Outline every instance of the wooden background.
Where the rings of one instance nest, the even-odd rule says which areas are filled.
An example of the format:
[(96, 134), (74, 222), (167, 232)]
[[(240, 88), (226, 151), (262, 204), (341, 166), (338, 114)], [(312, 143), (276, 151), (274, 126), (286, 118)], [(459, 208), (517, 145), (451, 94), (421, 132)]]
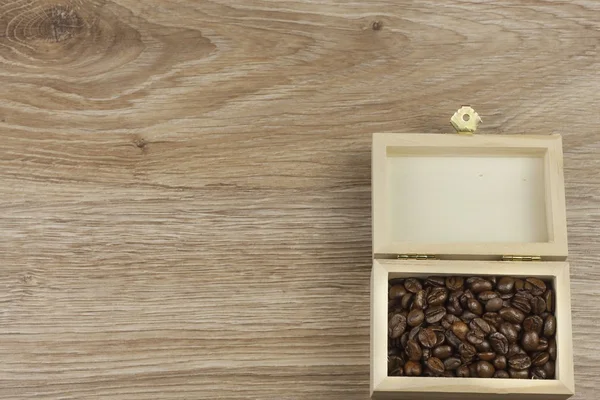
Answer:
[(473, 1), (211, 0), (0, 0), (0, 398), (5, 399), (368, 399), (369, 277), (371, 264), (370, 191), (370, 139), (375, 131), (452, 132), (448, 117), (462, 104), (472, 104), (484, 118), (480, 133), (563, 133), (564, 141), (573, 302), (577, 399), (596, 399), (600, 388), (600, 334), (596, 328), (600, 307), (600, 112), (600, 1)]

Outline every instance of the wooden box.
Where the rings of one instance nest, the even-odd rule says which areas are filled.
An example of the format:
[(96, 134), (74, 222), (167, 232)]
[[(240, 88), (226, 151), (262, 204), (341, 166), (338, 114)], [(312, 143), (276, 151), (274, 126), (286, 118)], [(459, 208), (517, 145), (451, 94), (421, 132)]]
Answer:
[[(562, 155), (562, 141), (560, 136), (428, 134), (375, 134), (373, 138), (372, 159), (373, 263), (371, 282), (371, 367), (370, 388), (373, 399), (534, 399), (547, 400), (568, 398), (574, 394), (569, 268), (567, 261), (567, 238)], [(424, 277), (430, 275), (493, 275), (532, 276), (550, 279), (554, 283), (557, 351), (555, 379), (546, 380), (422, 377), (388, 377), (387, 365), (388, 341), (388, 280), (400, 277)]]

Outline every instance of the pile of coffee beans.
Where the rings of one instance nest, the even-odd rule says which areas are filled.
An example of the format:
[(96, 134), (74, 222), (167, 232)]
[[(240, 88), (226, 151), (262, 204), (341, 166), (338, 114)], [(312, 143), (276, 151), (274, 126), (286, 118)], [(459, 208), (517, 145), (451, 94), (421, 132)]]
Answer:
[(554, 314), (554, 292), (550, 284), (538, 278), (492, 277), (433, 276), (425, 279), (409, 278), (393, 279), (389, 281), (388, 326), (388, 376), (468, 377), (531, 379), (553, 379), (555, 374), (555, 363), (557, 350), (555, 336), (557, 324)]

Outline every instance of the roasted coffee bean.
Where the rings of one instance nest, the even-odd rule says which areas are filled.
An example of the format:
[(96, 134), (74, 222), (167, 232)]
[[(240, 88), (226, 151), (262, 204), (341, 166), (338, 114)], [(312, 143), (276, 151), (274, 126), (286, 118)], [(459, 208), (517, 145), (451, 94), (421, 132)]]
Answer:
[(504, 308), (499, 311), (500, 316), (505, 320), (514, 324), (518, 324), (522, 323), (525, 317), (525, 314), (521, 311), (515, 308), (510, 307), (512, 308)]
[(470, 290), (474, 293), (480, 293), (486, 291), (492, 290), (492, 283), (489, 281), (485, 279), (481, 278), (477, 278), (470, 282)]
[(400, 343), (402, 348), (406, 348), (406, 345), (409, 338), (409, 332), (405, 332), (401, 337), (400, 339)]
[(489, 324), (497, 329), (499, 329), (501, 325), (504, 321), (497, 312), (487, 312), (483, 315), (483, 319), (489, 323)]
[(502, 293), (500, 294), (500, 298), (506, 301), (511, 299), (513, 298), (515, 293), (511, 292), (507, 293)]
[(499, 332), (503, 334), (507, 339), (510, 344), (515, 343), (518, 339), (518, 334), (517, 330), (514, 325), (508, 322), (505, 322), (500, 325)]
[(458, 350), (460, 355), (463, 360), (470, 360), (475, 357), (477, 353), (476, 349), (473, 345), (466, 343), (461, 343)]
[(547, 375), (547, 378), (550, 379), (554, 378), (555, 372), (555, 364), (553, 361), (549, 361), (541, 368), (543, 368)]
[(467, 303), (469, 310), (475, 314), (480, 315), (484, 314), (483, 313), (483, 308), (480, 302), (475, 299), (469, 299), (468, 303)]
[(503, 277), (498, 280), (497, 284), (497, 288), (498, 292), (503, 293), (508, 293), (512, 292), (513, 289), (515, 284), (515, 279), (511, 277)]
[(392, 286), (389, 290), (389, 298), (392, 299), (400, 298), (404, 296), (407, 292), (403, 284), (399, 284)]
[(519, 370), (511, 368), (508, 371), (510, 378), (515, 379), (528, 379), (529, 377), (529, 370), (527, 369)]
[(509, 366), (514, 369), (519, 370), (523, 370), (529, 368), (531, 365), (531, 361), (530, 357), (526, 354), (516, 354), (508, 359)]
[(414, 309), (408, 314), (407, 321), (408, 325), (414, 327), (422, 324), (425, 318), (425, 316), (423, 310), (418, 309)]
[(546, 310), (546, 303), (541, 297), (537, 296), (531, 300), (531, 312), (538, 315), (544, 313)]
[(464, 322), (470, 323), (473, 319), (478, 317), (478, 315), (468, 310), (462, 313), (460, 317)]
[(531, 302), (533, 298), (530, 293), (526, 292), (519, 292), (512, 298), (511, 303), (512, 306), (526, 314), (531, 313)]
[(451, 357), (444, 360), (444, 366), (446, 370), (454, 370), (461, 366), (462, 363), (460, 359), (456, 357)]
[(553, 293), (551, 289), (548, 289), (542, 296), (544, 300), (546, 303), (546, 311), (550, 313), (552, 313), (554, 309), (553, 300)]
[(422, 360), (425, 361), (431, 357), (431, 349), (427, 348), (422, 348)]
[(463, 312), (464, 311), (458, 299), (453, 299), (455, 300), (450, 301), (446, 308), (448, 313), (449, 313), (456, 316), (460, 316)]
[(520, 279), (515, 279), (514, 284), (514, 288), (516, 291), (520, 291), (524, 290), (525, 282), (524, 280)]
[(520, 354), (526, 354), (526, 352), (516, 343), (510, 345), (508, 353), (506, 354), (507, 358), (509, 358), (515, 355)]
[(492, 352), (481, 352), (477, 354), (477, 358), (480, 360), (485, 361), (492, 361), (495, 359), (496, 355), (496, 353)]
[(407, 291), (411, 292), (412, 293), (417, 293), (418, 291), (422, 290), (422, 285), (420, 281), (416, 279), (412, 278), (409, 278), (405, 280), (404, 285)]
[(418, 291), (414, 297), (414, 298), (412, 306), (413, 309), (422, 309), (426, 307), (426, 292), (427, 291), (423, 290)]
[(436, 332), (436, 346), (439, 346), (445, 343), (446, 339), (443, 332)]
[(476, 331), (470, 331), (467, 335), (467, 341), (472, 344), (475, 345), (481, 344), (483, 342), (484, 338), (483, 334), (479, 335), (478, 334)]
[(496, 378), (502, 379), (506, 379), (510, 378), (510, 376), (508, 372), (504, 370), (497, 370), (494, 375), (493, 377)]
[(478, 330), (480, 331), (486, 336), (491, 333), (492, 328), (491, 327), (489, 323), (485, 320), (481, 318), (475, 318), (470, 322), (469, 327), (474, 331)]
[(431, 306), (437, 306), (445, 303), (445, 302), (448, 298), (448, 290), (444, 287), (436, 287), (431, 290), (431, 291), (427, 297), (427, 303)]
[(536, 350), (539, 351), (547, 351), (549, 346), (548, 339), (547, 339), (544, 337), (540, 337), (538, 346)]
[(421, 364), (415, 361), (407, 361), (404, 367), (404, 371), (406, 376), (417, 376), (421, 375), (422, 371), (422, 369)]
[(445, 285), (445, 278), (440, 276), (431, 276), (427, 278), (425, 282), (427, 286), (436, 286), (441, 287)]
[(430, 328), (424, 328), (426, 329), (421, 329), (418, 335), (419, 342), (420, 342), (422, 346), (427, 348), (431, 348), (435, 346), (437, 342), (437, 336), (435, 331), (434, 331)]
[(463, 288), (464, 282), (464, 278), (458, 276), (454, 276), (452, 277), (447, 277), (445, 281), (445, 283), (446, 287), (450, 290), (459, 290)]
[(543, 325), (544, 322), (540, 316), (528, 316), (523, 322), (523, 330), (526, 332), (535, 332), (539, 335), (541, 334)]
[(442, 345), (434, 348), (432, 352), (432, 355), (442, 360), (450, 357), (453, 353), (451, 346), (447, 345)]
[(548, 350), (548, 352), (552, 361), (555, 361), (557, 357), (557, 347), (555, 338), (551, 338), (549, 341)]
[(490, 378), (494, 376), (495, 370), (495, 369), (492, 364), (486, 361), (479, 361), (477, 364), (477, 373), (479, 377), (484, 378)]
[(410, 360), (414, 361), (418, 361), (421, 359), (422, 355), (422, 350), (418, 343), (414, 340), (409, 340), (407, 343), (406, 349), (406, 353), (409, 359)]
[(537, 278), (531, 277), (526, 279), (526, 282), (531, 286), (530, 290), (533, 295), (535, 296), (539, 296), (543, 294), (546, 290), (546, 284), (541, 280)]
[(547, 363), (550, 359), (550, 356), (548, 352), (539, 352), (534, 354), (531, 358), (532, 364), (533, 366), (540, 367)]
[(467, 303), (469, 299), (471, 299), (475, 298), (475, 296), (471, 290), (468, 289), (463, 292), (463, 293), (460, 297), (460, 301), (463, 308), (467, 308)]
[(449, 330), (445, 332), (446, 339), (449, 344), (455, 348), (458, 349), (462, 342), (452, 331)]
[(441, 375), (445, 370), (445, 368), (444, 364), (440, 359), (435, 357), (430, 357), (426, 362), (427, 367), (435, 374), (437, 375)]
[(556, 330), (556, 318), (552, 315), (548, 315), (544, 323), (543, 330), (543, 335), (548, 338), (552, 337), (555, 334)]
[(440, 376), (445, 377), (456, 377), (456, 375), (454, 371), (449, 371), (447, 370)]
[(497, 332), (490, 335), (490, 343), (492, 347), (496, 353), (504, 355), (508, 353), (509, 347), (509, 342), (505, 335), (499, 332)]
[(525, 332), (522, 337), (521, 343), (524, 350), (527, 351), (535, 351), (538, 349), (539, 343), (540, 342), (538, 334), (535, 332)]
[(490, 341), (484, 340), (479, 344), (475, 345), (476, 349), (480, 352), (489, 352), (493, 351), (493, 350), (489, 342)]
[(420, 332), (421, 328), (420, 326), (416, 326), (409, 331), (409, 335), (408, 339), (411, 340), (417, 340), (418, 338), (418, 333)]
[(470, 374), (469, 367), (465, 365), (462, 365), (456, 369), (456, 376), (462, 378), (470, 377)]
[(479, 301), (484, 302), (484, 303), (496, 298), (499, 298), (499, 294), (493, 291), (485, 291), (480, 293), (479, 293), (478, 297)]
[(470, 376), (473, 377), (478, 377), (477, 368), (477, 363), (475, 362), (471, 362), (473, 363), (468, 364), (469, 372)]
[(442, 320), (441, 323), (443, 328), (447, 330), (451, 328), (452, 324), (455, 322), (460, 321), (460, 317), (459, 319), (457, 316), (450, 314), (446, 314)]
[(407, 325), (407, 319), (401, 314), (394, 314), (389, 321), (388, 326), (388, 333), (390, 338), (395, 339), (401, 337), (404, 333), (406, 329)]
[(407, 310), (411, 307), (413, 298), (415, 296), (411, 293), (407, 293), (402, 297), (401, 302), (401, 306), (402, 308)]
[(390, 376), (404, 376), (404, 371), (403, 367), (398, 367), (387, 374)]
[(488, 312), (495, 312), (499, 311), (502, 307), (503, 305), (503, 301), (500, 297), (496, 297), (496, 298), (491, 299), (486, 303), (485, 310)]
[(426, 309), (425, 314), (425, 318), (428, 324), (434, 324), (440, 322), (442, 318), (446, 315), (446, 309), (442, 306), (434, 306)]
[(532, 379), (546, 379), (548, 378), (546, 373), (544, 369), (540, 367), (536, 367), (531, 370), (531, 375)]
[(506, 369), (507, 364), (507, 360), (505, 356), (501, 355), (497, 355), (493, 362), (494, 367), (498, 370), (502, 370)]

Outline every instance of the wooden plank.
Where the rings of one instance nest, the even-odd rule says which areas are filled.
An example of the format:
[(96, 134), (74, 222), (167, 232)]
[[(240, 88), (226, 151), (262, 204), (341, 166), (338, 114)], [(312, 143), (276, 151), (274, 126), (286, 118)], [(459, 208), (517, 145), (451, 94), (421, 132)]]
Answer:
[(484, 119), (477, 133), (563, 134), (573, 306), (576, 400), (596, 398), (600, 360), (597, 330), (600, 234), (599, 77), (600, 4), (592, 0), (525, 1), (440, 3), (436, 1), (381, 0), (360, 2), (297, 0), (163, 0), (0, 0), (0, 361), (0, 399), (77, 399), (288, 398), (367, 399), (369, 394), (369, 279), (371, 267), (370, 148), (372, 132), (450, 132), (449, 116), (462, 104), (471, 103)]

